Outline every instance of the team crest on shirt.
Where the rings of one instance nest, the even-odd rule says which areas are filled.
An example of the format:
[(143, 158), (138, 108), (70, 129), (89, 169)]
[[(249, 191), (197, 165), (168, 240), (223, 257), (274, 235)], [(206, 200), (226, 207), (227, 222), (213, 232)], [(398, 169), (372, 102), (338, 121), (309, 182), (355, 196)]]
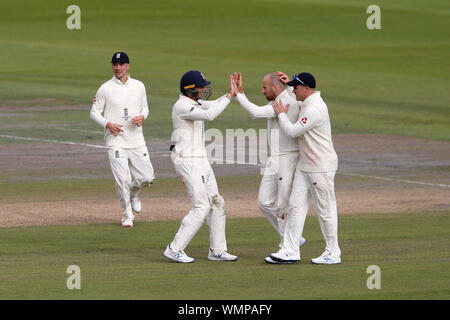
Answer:
[(93, 101), (95, 104), (96, 100), (96, 97), (94, 97)]
[(123, 121), (128, 121), (130, 118), (128, 110), (128, 108), (125, 108), (123, 109), (124, 115), (122, 118), (125, 120)]
[(307, 122), (307, 117), (302, 117), (304, 118), (301, 118), (300, 122), (305, 125)]

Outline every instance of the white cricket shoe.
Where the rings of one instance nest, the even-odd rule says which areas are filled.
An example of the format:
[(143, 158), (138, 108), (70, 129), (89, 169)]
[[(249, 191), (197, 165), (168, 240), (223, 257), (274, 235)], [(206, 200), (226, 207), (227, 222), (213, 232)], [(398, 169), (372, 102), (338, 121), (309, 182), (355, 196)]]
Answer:
[(125, 227), (133, 227), (133, 220), (128, 218), (126, 219), (122, 219), (122, 226)]
[(270, 256), (266, 257), (265, 256), (264, 260), (266, 263), (273, 264), (281, 264), (281, 262), (276, 261), (270, 258)]
[(129, 200), (131, 200), (131, 206), (133, 211), (137, 213), (141, 212), (142, 208), (140, 199), (136, 196), (137, 197), (133, 197)]
[(341, 263), (341, 261), (340, 257), (334, 257), (327, 251), (326, 251), (322, 253), (322, 255), (316, 258), (311, 259), (311, 263), (316, 264), (325, 264), (329, 265), (333, 264), (337, 264)]
[(289, 253), (285, 250), (284, 249), (280, 249), (278, 252), (270, 254), (270, 258), (273, 260), (283, 263), (289, 263), (298, 262), (301, 260), (299, 255), (293, 255)]
[(173, 261), (181, 263), (191, 263), (195, 261), (194, 259), (188, 256), (187, 255), (184, 251), (181, 250), (177, 252), (173, 252), (169, 245), (165, 248), (164, 256)]
[(208, 259), (210, 260), (217, 261), (234, 261), (238, 260), (238, 257), (234, 255), (227, 253), (229, 252), (224, 251), (216, 255), (215, 255), (211, 249), (209, 249)]
[(294, 262), (282, 262), (273, 260), (269, 255), (268, 257), (264, 258), (264, 260), (266, 263), (273, 264), (291, 264)]

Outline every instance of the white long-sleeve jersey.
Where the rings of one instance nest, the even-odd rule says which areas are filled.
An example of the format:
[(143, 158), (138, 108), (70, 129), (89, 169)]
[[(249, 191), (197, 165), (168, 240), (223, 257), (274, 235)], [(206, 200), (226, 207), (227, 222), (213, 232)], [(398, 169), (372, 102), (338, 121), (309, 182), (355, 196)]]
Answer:
[(278, 116), (281, 128), (289, 137), (298, 137), (298, 141), (300, 150), (300, 156), (297, 168), (302, 171), (309, 172), (329, 172), (337, 170), (338, 163), (338, 159), (333, 145), (331, 133), (331, 125), (327, 106), (321, 97), (320, 92), (316, 92), (308, 97), (302, 102), (298, 121), (292, 124), (286, 113), (282, 113)]
[(205, 101), (203, 100), (195, 101), (181, 94), (172, 109), (172, 118), (173, 130), (171, 139), (175, 144), (175, 153), (177, 157), (184, 158), (189, 158), (206, 157), (207, 153), (205, 145), (204, 128), (204, 121), (211, 121), (221, 114), (231, 101), (225, 95), (213, 101)]
[(275, 100), (264, 106), (258, 106), (249, 101), (243, 92), (237, 95), (237, 100), (250, 115), (253, 118), (268, 118), (268, 122), (267, 126), (268, 132), (268, 139), (270, 151), (270, 154), (276, 156), (292, 152), (299, 152), (299, 146), (296, 137), (289, 137), (284, 131), (280, 129), (279, 120), (272, 106), (274, 102), (281, 100), (284, 105), (290, 105), (287, 115), (290, 122), (295, 123), (298, 119), (299, 111), (299, 107), (296, 99), (291, 96), (286, 89), (275, 98)]
[[(107, 147), (130, 148), (135, 148), (146, 145), (142, 127), (135, 126), (131, 119), (137, 116), (143, 115), (145, 120), (148, 116), (149, 112), (145, 86), (141, 81), (134, 79), (129, 76), (126, 82), (123, 83), (113, 75), (113, 78), (103, 84), (98, 90), (94, 99), (90, 114), (90, 118), (104, 128), (105, 136), (105, 143)], [(123, 125), (122, 130), (124, 130), (114, 137), (106, 126), (107, 122), (115, 123)]]

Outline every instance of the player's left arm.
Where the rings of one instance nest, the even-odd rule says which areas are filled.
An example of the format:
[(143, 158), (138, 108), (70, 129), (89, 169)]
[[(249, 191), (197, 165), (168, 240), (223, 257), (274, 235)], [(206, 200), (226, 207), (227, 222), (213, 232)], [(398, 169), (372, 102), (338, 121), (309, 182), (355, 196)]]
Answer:
[(227, 99), (227, 94), (224, 95), (215, 100), (208, 101), (206, 100), (199, 99), (198, 104), (199, 102), (199, 107), (204, 110), (208, 110), (208, 109), (213, 107), (222, 102), (223, 99), (231, 100), (230, 99), (232, 98), (230, 97)]
[(286, 113), (290, 105), (285, 106), (280, 102), (274, 103), (274, 111), (278, 114), (279, 122), (281, 129), (289, 136), (293, 138), (300, 136), (317, 126), (321, 121), (321, 117), (320, 113), (316, 108), (312, 108), (303, 113), (301, 113), (297, 122), (291, 123), (288, 118)]
[(225, 95), (225, 98), (220, 100), (215, 103), (209, 108), (205, 110), (199, 107), (201, 106), (195, 107), (196, 106), (181, 105), (176, 108), (176, 111), (181, 119), (186, 120), (201, 120), (212, 121), (223, 112), (230, 102), (230, 101)]

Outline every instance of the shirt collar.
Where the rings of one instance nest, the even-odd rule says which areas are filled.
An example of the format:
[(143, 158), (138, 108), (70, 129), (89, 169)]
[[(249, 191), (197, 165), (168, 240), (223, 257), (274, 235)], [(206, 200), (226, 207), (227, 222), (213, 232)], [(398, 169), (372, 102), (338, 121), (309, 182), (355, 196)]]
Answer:
[(198, 105), (200, 104), (196, 101), (188, 97), (181, 94), (180, 95), (180, 100), (187, 102), (194, 105)]
[(284, 90), (275, 98), (274, 102), (277, 101), (278, 101), (289, 95), (288, 91), (287, 90), (286, 88), (285, 90)]
[(128, 78), (126, 82), (124, 83), (122, 83), (118, 78), (117, 79), (115, 75), (113, 75), (113, 79), (112, 77), (113, 81), (114, 81), (118, 84), (125, 85), (129, 84), (131, 77), (128, 73)]
[(311, 103), (315, 101), (319, 98), (320, 98), (320, 91), (316, 91), (315, 93), (307, 97), (302, 103), (304, 105), (310, 104)]

